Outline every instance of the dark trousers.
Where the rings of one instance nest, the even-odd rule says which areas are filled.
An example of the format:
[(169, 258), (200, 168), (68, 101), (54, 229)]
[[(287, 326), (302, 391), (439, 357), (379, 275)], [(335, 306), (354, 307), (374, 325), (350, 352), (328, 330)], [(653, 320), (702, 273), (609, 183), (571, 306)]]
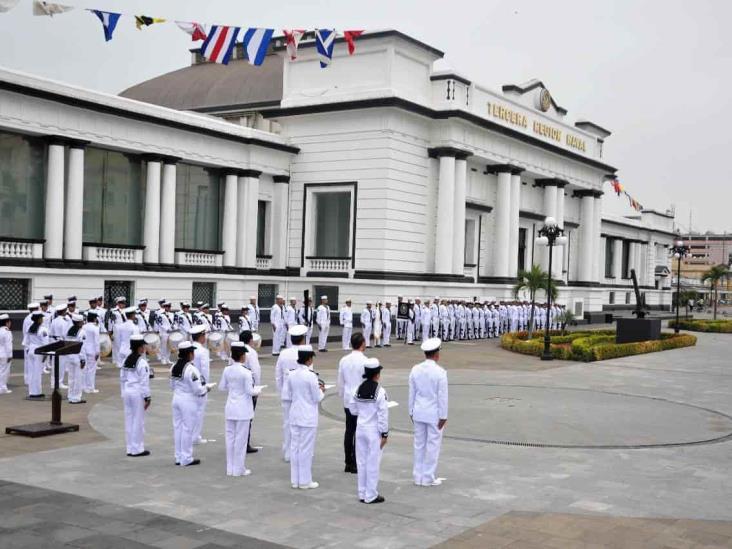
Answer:
[(348, 466), (356, 467), (355, 439), (357, 423), (357, 416), (351, 414), (349, 408), (344, 408), (346, 417), (346, 427), (344, 439), (345, 465)]
[[(248, 438), (247, 447), (250, 447), (251, 435), (253, 424), (253, 420), (250, 421), (250, 426)], [(256, 410), (257, 400), (258, 396), (254, 396), (252, 397), (253, 403), (253, 409)]]

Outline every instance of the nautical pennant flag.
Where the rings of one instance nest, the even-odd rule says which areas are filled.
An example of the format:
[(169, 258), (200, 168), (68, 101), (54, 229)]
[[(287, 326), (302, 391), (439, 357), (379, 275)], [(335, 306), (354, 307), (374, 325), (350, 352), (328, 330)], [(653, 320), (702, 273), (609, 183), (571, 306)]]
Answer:
[(182, 30), (191, 36), (193, 41), (202, 40), (206, 40), (207, 34), (204, 26), (196, 22), (188, 22), (176, 21), (176, 25)]
[(621, 192), (624, 190), (620, 182), (616, 179), (615, 179), (611, 181), (611, 185), (613, 189), (617, 196), (620, 196)]
[(285, 37), (286, 41), (286, 45), (288, 54), (291, 60), (295, 60), (297, 55), (297, 51), (299, 43), (306, 31), (303, 29), (294, 29), (290, 31), (283, 29), (283, 33)]
[(161, 18), (157, 18), (146, 16), (135, 16), (135, 23), (138, 30), (140, 30), (145, 26), (150, 26), (156, 23), (163, 23), (167, 21)]
[(19, 0), (0, 0), (0, 12), (6, 12), (12, 9), (18, 4)]
[(121, 14), (117, 13), (108, 12), (97, 10), (89, 10), (97, 16), (102, 23), (104, 30), (105, 40), (108, 41), (112, 40), (113, 34), (116, 27)]
[(316, 29), (315, 32), (316, 42), (316, 46), (321, 68), (326, 68), (331, 62), (333, 53), (335, 37), (336, 35), (335, 30), (331, 29)]
[(74, 7), (61, 4), (53, 3), (40, 0), (34, 0), (33, 5), (33, 16), (51, 16), (69, 11), (74, 9)]
[(355, 51), (355, 39), (363, 34), (365, 30), (348, 30), (343, 33), (348, 47), (348, 51), (349, 55), (353, 55)]
[(268, 47), (274, 33), (274, 29), (253, 28), (249, 28), (245, 33), (243, 40), (243, 45), (247, 55), (250, 65), (260, 66), (264, 61)]
[(219, 26), (214, 24), (211, 28), (200, 50), (204, 58), (214, 62), (226, 65), (231, 58), (240, 29), (239, 27)]

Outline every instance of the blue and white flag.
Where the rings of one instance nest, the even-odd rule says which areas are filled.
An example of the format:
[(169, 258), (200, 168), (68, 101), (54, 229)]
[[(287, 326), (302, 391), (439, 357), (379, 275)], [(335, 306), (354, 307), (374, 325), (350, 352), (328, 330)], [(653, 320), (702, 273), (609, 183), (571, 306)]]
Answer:
[(206, 38), (201, 47), (201, 53), (205, 59), (218, 63), (226, 65), (231, 58), (240, 29), (239, 27), (219, 26), (212, 26)]
[(121, 14), (96, 10), (88, 10), (93, 13), (99, 18), (103, 25), (104, 30), (105, 40), (108, 41), (112, 40), (113, 34)]
[(247, 55), (250, 64), (258, 66), (263, 63), (268, 47), (274, 33), (274, 29), (253, 28), (249, 28), (245, 33), (243, 40), (243, 45)]
[(335, 30), (331, 29), (316, 29), (315, 32), (316, 42), (316, 46), (321, 68), (325, 68), (329, 65), (332, 59), (336, 34)]

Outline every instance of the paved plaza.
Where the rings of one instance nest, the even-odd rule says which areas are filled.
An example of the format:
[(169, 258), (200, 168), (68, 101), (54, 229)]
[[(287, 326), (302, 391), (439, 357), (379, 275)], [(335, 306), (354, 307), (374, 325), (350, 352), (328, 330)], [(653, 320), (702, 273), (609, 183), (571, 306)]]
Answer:
[[(323, 401), (314, 470), (320, 489), (303, 492), (290, 489), (289, 466), (280, 459), (281, 411), (274, 389), (274, 360), (262, 351), (263, 380), (270, 385), (258, 403), (252, 442), (265, 448), (247, 459), (251, 477), (233, 478), (225, 476), (223, 393), (211, 392), (204, 434), (213, 441), (195, 449), (203, 464), (190, 470), (173, 467), (170, 391), (163, 371), (152, 383), (153, 403), (146, 417), (146, 445), (153, 453), (148, 459), (125, 458), (123, 416), (116, 369), (107, 364), (100, 373), (100, 391), (83, 406), (63, 405), (64, 418), (81, 423), (81, 432), (35, 440), (0, 436), (0, 547), (298, 547), (356, 547), (361, 548), (446, 547), (577, 548), (582, 547), (695, 548), (732, 547), (732, 378), (729, 335), (700, 334), (697, 347), (595, 363), (545, 362), (501, 350), (495, 341), (445, 344), (442, 359), (450, 380), (450, 413), (438, 474), (448, 480), (438, 488), (416, 488), (411, 481), (411, 436), (406, 404), (408, 368), (420, 360), (419, 348), (400, 345), (372, 352), (386, 366), (381, 381), (398, 406), (391, 409), (392, 433), (383, 458), (380, 489), (387, 503), (367, 507), (356, 500), (355, 476), (343, 473), (343, 411), (337, 396), (330, 394)], [(11, 382), (14, 394), (0, 397), (1, 427), (48, 418), (51, 404), (23, 401), (22, 371), (17, 360)], [(331, 343), (331, 352), (317, 356), (315, 368), (326, 382), (335, 382), (337, 361), (343, 354)], [(220, 376), (222, 363), (215, 363), (214, 381)]]

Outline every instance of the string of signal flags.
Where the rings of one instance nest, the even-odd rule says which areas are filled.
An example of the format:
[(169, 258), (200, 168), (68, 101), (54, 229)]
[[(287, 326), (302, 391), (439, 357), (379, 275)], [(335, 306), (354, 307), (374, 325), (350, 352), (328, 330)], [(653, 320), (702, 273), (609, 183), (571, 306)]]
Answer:
[[(254, 27), (248, 28), (232, 25), (205, 24), (199, 22), (173, 21), (181, 30), (190, 36), (193, 42), (203, 41), (200, 48), (201, 55), (208, 61), (226, 65), (231, 59), (237, 42), (242, 42), (249, 63), (256, 66), (263, 65), (270, 42), (274, 38), (275, 29)], [(336, 37), (342, 36), (346, 44), (349, 55), (354, 55), (356, 48), (356, 40), (365, 30), (348, 30), (322, 29), (314, 29), (316, 50), (321, 69), (328, 67), (332, 61)], [(111, 41), (121, 18), (133, 18), (137, 29), (141, 30), (152, 25), (169, 23), (168, 19), (143, 15), (132, 15), (93, 9), (84, 9), (98, 18), (102, 25), (105, 41)], [(33, 0), (33, 16), (55, 16), (77, 9), (74, 6), (37, 0)], [(306, 29), (282, 29), (289, 58), (295, 61), (300, 42), (306, 34)], [(0, 0), (0, 13), (13, 9), (21, 0)]]
[(643, 205), (636, 200), (626, 191), (625, 192), (624, 186), (620, 183), (618, 179), (614, 179), (609, 182), (617, 196), (621, 196), (622, 193), (628, 200), (630, 207), (639, 212), (643, 210)]

